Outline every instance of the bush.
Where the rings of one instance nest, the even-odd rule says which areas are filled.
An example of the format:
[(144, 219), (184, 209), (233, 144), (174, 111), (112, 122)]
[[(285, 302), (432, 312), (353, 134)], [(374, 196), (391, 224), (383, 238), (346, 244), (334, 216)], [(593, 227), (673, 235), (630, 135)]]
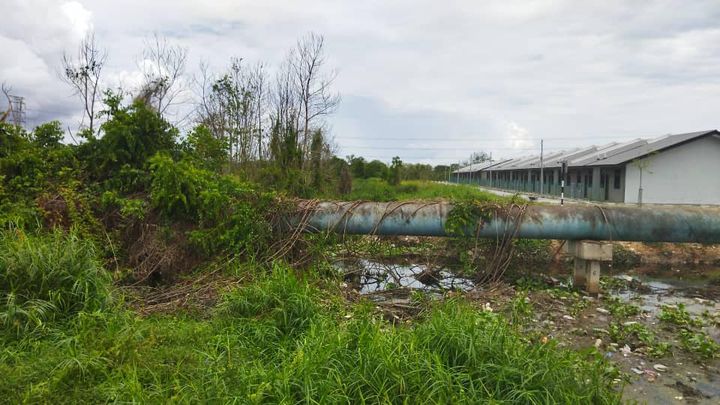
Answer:
[(238, 289), (225, 295), (219, 309), (219, 314), (230, 319), (248, 318), (261, 321), (268, 321), (284, 334), (293, 335), (307, 330), (312, 320), (318, 316), (319, 310), (315, 297), (317, 292), (306, 281), (298, 279), (289, 268), (279, 265), (275, 265), (271, 273), (252, 285)]
[(176, 162), (169, 155), (159, 154), (150, 159), (152, 183), (151, 188), (151, 199), (154, 206), (165, 217), (171, 219), (196, 222), (199, 226), (190, 233), (190, 240), (206, 255), (227, 251), (253, 256), (265, 250), (272, 237), (272, 226), (264, 216), (269, 213), (277, 213), (278, 207), (275, 202), (273, 194), (256, 193), (250, 186), (238, 182), (228, 176), (220, 176), (209, 171), (195, 167), (192, 162), (184, 160)]
[(64, 318), (82, 311), (92, 311), (104, 308), (108, 301), (111, 278), (102, 267), (97, 257), (95, 247), (89, 242), (80, 239), (73, 233), (66, 235), (57, 230), (47, 235), (30, 235), (18, 230), (0, 232), (0, 317), (2, 325), (18, 333), (29, 330), (44, 323)]

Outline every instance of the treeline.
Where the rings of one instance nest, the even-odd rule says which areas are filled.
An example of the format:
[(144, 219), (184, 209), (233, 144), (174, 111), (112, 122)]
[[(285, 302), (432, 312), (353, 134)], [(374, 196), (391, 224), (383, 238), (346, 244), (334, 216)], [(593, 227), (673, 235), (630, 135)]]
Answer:
[(392, 163), (389, 165), (379, 160), (368, 161), (362, 157), (351, 155), (346, 158), (351, 174), (354, 179), (365, 179), (372, 178), (389, 179), (393, 171), (393, 164), (397, 167), (396, 172), (401, 180), (417, 180), (444, 181), (448, 180), (450, 172), (458, 169), (459, 164), (433, 166), (428, 164), (414, 163), (405, 163), (401, 161), (399, 157), (394, 158)]
[(85, 37), (76, 53), (65, 54), (62, 61), (64, 78), (82, 103), (84, 115), (73, 138), (79, 143), (106, 136), (104, 123), (120, 103), (142, 105), (156, 112), (162, 119), (176, 127), (189, 128), (188, 135), (208, 144), (202, 148), (213, 149), (215, 154), (223, 154), (227, 161), (222, 170), (236, 174), (245, 179), (283, 189), (299, 195), (310, 195), (310, 188), (332, 188), (342, 191), (348, 186), (339, 184), (340, 179), (350, 177), (344, 173), (345, 161), (333, 157), (333, 149), (326, 132), (326, 116), (334, 112), (340, 101), (339, 94), (331, 88), (336, 74), (326, 65), (324, 37), (310, 32), (301, 38), (287, 53), (281, 64), (272, 69), (261, 61), (248, 61), (238, 57), (231, 58), (226, 68), (217, 71), (202, 62), (196, 75), (187, 75), (187, 50), (157, 36), (147, 41), (140, 57), (141, 62), (138, 67), (142, 73), (142, 81), (138, 86), (108, 90), (103, 76), (108, 56), (92, 33)]

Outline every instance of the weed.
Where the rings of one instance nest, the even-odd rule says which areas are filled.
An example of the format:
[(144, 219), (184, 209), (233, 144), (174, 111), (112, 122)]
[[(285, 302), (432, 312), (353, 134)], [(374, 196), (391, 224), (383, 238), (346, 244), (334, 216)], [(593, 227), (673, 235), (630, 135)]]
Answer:
[(483, 403), (490, 402), (555, 403), (618, 403), (620, 394), (609, 386), (614, 375), (599, 355), (586, 356), (556, 347), (555, 343), (530, 343), (497, 314), (479, 311), (461, 300), (429, 305), (427, 315), (412, 326), (392, 326), (378, 317), (371, 303), (356, 305), (349, 317), (346, 310), (324, 304), (320, 291), (282, 266), (276, 266), (270, 275), (258, 275), (258, 281), (227, 294), (211, 319), (194, 319), (182, 315), (141, 318), (123, 311), (82, 313), (58, 331), (41, 339), (7, 342), (0, 361), (0, 395), (10, 402), (97, 402), (137, 402), (158, 403), (175, 402), (312, 403)]
[(623, 302), (620, 298), (616, 297), (607, 297), (605, 300), (605, 305), (612, 315), (617, 318), (627, 318), (631, 316), (639, 315), (641, 311), (639, 307), (635, 305)]
[(513, 325), (520, 325), (526, 322), (531, 319), (534, 313), (533, 306), (528, 297), (526, 292), (522, 291), (517, 293), (514, 299), (510, 302), (511, 315), (510, 319)]
[(92, 243), (82, 240), (73, 232), (67, 235), (57, 230), (47, 235), (38, 236), (15, 230), (0, 233), (0, 318), (4, 327), (19, 333), (28, 331), (47, 322), (83, 311), (92, 311), (104, 308), (109, 298), (110, 277), (101, 266)]
[(720, 345), (713, 340), (706, 332), (700, 331), (693, 331), (686, 329), (682, 329), (680, 332), (680, 337), (681, 343), (684, 349), (701, 357), (707, 359), (711, 359), (720, 356)]
[(632, 347), (644, 346), (646, 354), (652, 357), (662, 357), (670, 353), (671, 346), (667, 343), (658, 341), (657, 336), (645, 326), (639, 323), (626, 323), (612, 322), (608, 329), (610, 339), (614, 342), (621, 344), (626, 344)]
[(661, 307), (661, 311), (658, 315), (658, 319), (664, 322), (674, 325), (686, 328), (701, 327), (703, 323), (702, 319), (692, 317), (685, 308), (684, 304), (679, 304), (676, 306), (668, 305), (664, 305)]

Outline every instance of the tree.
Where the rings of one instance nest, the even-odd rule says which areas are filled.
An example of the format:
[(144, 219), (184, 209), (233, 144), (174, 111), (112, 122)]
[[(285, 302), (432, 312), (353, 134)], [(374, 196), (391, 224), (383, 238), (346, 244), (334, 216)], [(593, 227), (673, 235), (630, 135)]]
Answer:
[(355, 155), (351, 155), (346, 158), (348, 163), (350, 167), (350, 171), (353, 177), (357, 179), (365, 178), (365, 169), (366, 163), (364, 157), (356, 157)]
[(176, 148), (175, 140), (179, 132), (154, 110), (142, 102), (136, 101), (128, 107), (120, 106), (120, 99), (113, 92), (108, 92), (104, 102), (108, 105), (108, 120), (101, 125), (105, 136), (98, 139), (92, 139), (80, 146), (79, 156), (83, 157), (97, 178), (102, 180), (113, 177), (123, 170), (128, 169), (141, 169), (145, 167), (148, 158), (160, 151), (172, 151)]
[(64, 135), (60, 121), (51, 121), (37, 126), (33, 132), (33, 140), (35, 144), (42, 148), (49, 148), (58, 146)]
[(87, 128), (89, 137), (93, 137), (95, 132), (95, 124), (97, 109), (101, 101), (101, 92), (100, 88), (101, 74), (107, 58), (107, 53), (99, 48), (93, 32), (89, 32), (82, 40), (76, 56), (74, 58), (65, 53), (63, 55), (63, 80), (70, 85), (83, 104), (84, 112), (84, 119), (88, 118), (88, 124)]
[(385, 179), (387, 174), (388, 167), (384, 162), (377, 160), (373, 160), (365, 165), (365, 173), (364, 177), (368, 178), (377, 177), (375, 178)]
[(324, 36), (310, 33), (298, 41), (295, 50), (288, 55), (293, 74), (299, 109), (297, 132), (301, 134), (300, 144), (303, 155), (307, 155), (312, 130), (320, 127), (320, 123), (316, 122), (322, 117), (333, 112), (339, 103), (340, 99), (338, 94), (331, 91), (331, 86), (335, 78), (335, 73), (328, 74), (322, 71), (325, 64), (324, 47)]
[(170, 46), (166, 38), (162, 38), (155, 34), (152, 39), (146, 40), (145, 47), (143, 51), (143, 60), (140, 66), (144, 79), (136, 97), (155, 109), (161, 115), (165, 115), (169, 107), (173, 106), (178, 98), (185, 90), (181, 80), (185, 70), (187, 55), (187, 50), (179, 46)]
[(492, 159), (492, 157), (489, 153), (482, 151), (478, 152), (473, 152), (467, 160), (463, 161), (462, 165), (465, 166), (473, 164), (481, 163), (489, 161), (493, 160)]
[(399, 185), (401, 181), (401, 172), (403, 165), (403, 163), (399, 157), (393, 157), (388, 176), (388, 183), (394, 186)]
[(228, 145), (225, 140), (216, 138), (206, 126), (202, 125), (198, 125), (188, 134), (183, 144), (183, 149), (195, 160), (202, 166), (207, 169), (218, 173), (228, 161)]
[(253, 158), (263, 159), (263, 125), (267, 121), (266, 110), (267, 96), (265, 71), (262, 63), (250, 68), (246, 67), (241, 58), (232, 58), (230, 68), (218, 78), (209, 73), (206, 66), (201, 65), (200, 94), (200, 101), (197, 108), (198, 122), (207, 126), (218, 139), (226, 140), (229, 146), (231, 158), (238, 162), (247, 162)]

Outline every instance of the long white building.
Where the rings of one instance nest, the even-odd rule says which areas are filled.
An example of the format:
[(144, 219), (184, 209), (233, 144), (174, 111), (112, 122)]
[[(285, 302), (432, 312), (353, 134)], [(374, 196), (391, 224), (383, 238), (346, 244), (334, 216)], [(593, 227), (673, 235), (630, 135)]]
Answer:
[[(565, 164), (565, 197), (602, 201), (633, 203), (667, 204), (687, 204), (720, 205), (720, 132), (715, 130), (663, 136), (652, 139), (642, 139), (576, 149), (548, 154), (543, 157), (542, 186), (544, 194), (559, 195), (561, 190), (561, 169)], [(482, 163), (462, 168), (453, 173), (456, 182), (471, 183), (513, 191), (540, 193), (541, 184), (540, 155)]]

